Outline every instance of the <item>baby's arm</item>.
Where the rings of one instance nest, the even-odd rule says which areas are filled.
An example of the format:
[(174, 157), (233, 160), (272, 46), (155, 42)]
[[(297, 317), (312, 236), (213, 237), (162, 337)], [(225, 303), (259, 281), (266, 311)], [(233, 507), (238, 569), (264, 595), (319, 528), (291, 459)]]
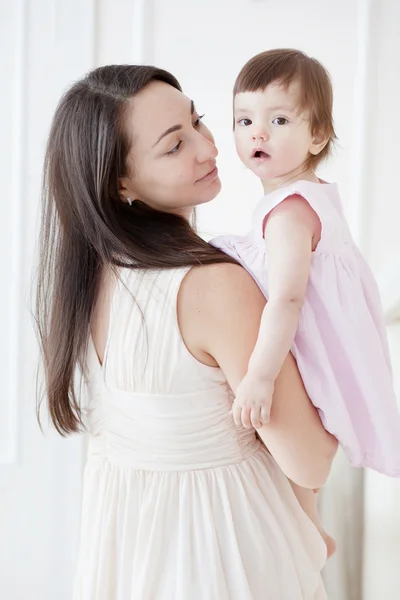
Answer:
[(306, 200), (299, 196), (292, 196), (286, 199), (270, 212), (265, 224), (264, 230), (268, 261), (268, 288), (269, 298), (263, 313), (257, 342), (249, 363), (248, 372), (239, 387), (236, 400), (233, 407), (233, 415), (236, 423), (250, 426), (260, 427), (262, 423), (268, 421), (275, 380), (292, 345), (298, 325), (300, 311), (305, 297), (309, 275), (312, 252), (321, 237), (321, 225), (318, 217)]
[(280, 203), (270, 214), (265, 225), (264, 232), (268, 262), (268, 288), (269, 298), (263, 313), (258, 339), (249, 364), (249, 371), (269, 381), (275, 380), (292, 345), (298, 324), (299, 316), (305, 297), (309, 275), (312, 252), (320, 223), (316, 214), (306, 200), (298, 196), (293, 196)]

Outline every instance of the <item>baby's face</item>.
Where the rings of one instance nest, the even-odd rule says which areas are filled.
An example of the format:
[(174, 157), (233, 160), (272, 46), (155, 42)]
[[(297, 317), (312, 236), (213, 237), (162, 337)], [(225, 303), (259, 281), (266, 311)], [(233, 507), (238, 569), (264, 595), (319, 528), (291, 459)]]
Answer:
[(263, 91), (238, 93), (234, 100), (235, 142), (238, 155), (244, 164), (265, 183), (275, 180), (288, 180), (299, 171), (303, 170), (307, 159), (314, 149), (307, 113), (298, 111), (298, 83), (291, 83), (288, 88), (278, 84), (270, 84)]

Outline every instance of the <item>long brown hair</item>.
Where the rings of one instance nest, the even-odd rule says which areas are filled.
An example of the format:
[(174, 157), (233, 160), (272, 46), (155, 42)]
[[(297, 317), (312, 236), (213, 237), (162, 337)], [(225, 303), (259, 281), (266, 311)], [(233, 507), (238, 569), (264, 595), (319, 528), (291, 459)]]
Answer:
[(187, 220), (180, 216), (155, 210), (138, 200), (131, 206), (121, 201), (119, 194), (119, 179), (126, 175), (129, 141), (124, 131), (123, 120), (128, 101), (154, 80), (164, 82), (182, 91), (175, 77), (166, 71), (150, 66), (114, 65), (98, 68), (73, 85), (62, 98), (56, 110), (49, 135), (44, 165), (43, 198), (35, 317), (44, 366), (45, 388), (51, 420), (58, 431), (63, 435), (78, 431), (82, 425), (79, 395), (74, 384), (75, 367), (83, 365), (92, 314), (104, 265), (132, 268), (159, 269), (232, 261), (228, 257), (200, 238)]

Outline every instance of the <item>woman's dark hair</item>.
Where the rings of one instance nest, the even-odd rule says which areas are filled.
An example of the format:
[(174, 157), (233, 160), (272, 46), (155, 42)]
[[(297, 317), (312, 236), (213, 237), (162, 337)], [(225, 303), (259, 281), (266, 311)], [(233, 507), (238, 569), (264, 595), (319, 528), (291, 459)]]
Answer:
[(181, 91), (181, 87), (175, 77), (166, 71), (150, 66), (114, 65), (98, 68), (73, 85), (62, 98), (56, 110), (51, 126), (44, 163), (43, 198), (40, 244), (40, 255), (35, 314), (45, 373), (45, 388), (51, 420), (59, 433), (65, 435), (79, 430), (82, 425), (80, 403), (74, 380), (76, 366), (83, 368), (93, 310), (98, 291), (102, 270), (105, 265), (135, 269), (163, 269), (231, 261), (228, 257), (200, 238), (187, 220), (180, 216), (154, 210), (138, 200), (131, 206), (121, 200), (119, 193), (119, 179), (127, 174), (127, 157), (131, 144), (124, 130), (124, 115), (131, 99), (153, 81), (162, 81)]

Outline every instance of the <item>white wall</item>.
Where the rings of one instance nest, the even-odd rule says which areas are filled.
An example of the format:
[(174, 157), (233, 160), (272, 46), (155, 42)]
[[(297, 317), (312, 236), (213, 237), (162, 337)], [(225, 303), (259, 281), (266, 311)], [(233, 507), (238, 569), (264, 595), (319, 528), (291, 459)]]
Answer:
[(0, 377), (2, 384), (0, 409), (0, 596), (6, 600), (70, 598), (69, 587), (75, 561), (78, 526), (81, 471), (81, 456), (80, 443), (74, 440), (64, 441), (47, 432), (45, 436), (39, 430), (35, 416), (35, 371), (37, 355), (30, 314), (29, 291), (35, 233), (44, 141), (54, 107), (67, 82), (93, 66), (93, 13), (91, 4), (71, 0), (67, 3), (38, 0), (0, 0), (0, 62), (2, 86), (0, 97), (0, 178), (2, 189), (0, 204), (1, 217), (0, 252), (0, 328), (1, 334)]
[(399, 76), (400, 60), (400, 3), (393, 0), (382, 0), (374, 4), (379, 7), (374, 10), (373, 36), (371, 42), (369, 84), (370, 99), (368, 109), (367, 158), (366, 180), (370, 190), (370, 208), (366, 227), (371, 246), (371, 262), (376, 271), (385, 271), (392, 261), (400, 262), (400, 238), (399, 234), (400, 214), (400, 186), (398, 181), (400, 162), (400, 120), (394, 116), (396, 109), (400, 104), (400, 80)]
[(178, 76), (186, 93), (194, 99), (200, 111), (206, 113), (206, 121), (213, 132), (220, 150), (219, 165), (223, 188), (218, 200), (200, 211), (199, 225), (206, 234), (230, 231), (245, 232), (249, 225), (251, 210), (261, 193), (261, 187), (252, 174), (247, 172), (236, 156), (232, 136), (231, 90), (239, 69), (253, 54), (272, 47), (297, 47), (317, 56), (327, 67), (331, 73), (336, 92), (335, 105), (335, 118), (341, 149), (336, 159), (323, 172), (337, 177), (346, 198), (351, 188), (351, 147), (354, 112), (352, 88), (356, 74), (357, 46), (355, 35), (357, 28), (357, 3), (339, 0), (333, 4), (316, 0), (284, 0), (280, 2), (231, 0), (229, 4), (221, 0), (204, 0), (195, 4), (181, 0), (154, 0), (154, 24), (152, 61), (170, 70)]
[[(171, 70), (204, 113), (220, 149), (219, 166), (224, 189), (217, 200), (199, 211), (199, 225), (205, 236), (227, 231), (242, 232), (249, 226), (251, 211), (262, 190), (252, 175), (245, 171), (235, 155), (231, 131), (231, 88), (239, 68), (253, 54), (264, 49), (281, 46), (299, 47), (320, 59), (331, 71), (335, 92), (335, 119), (339, 142), (337, 153), (321, 174), (340, 183), (351, 224), (379, 276), (400, 254), (400, 236), (396, 235), (400, 214), (396, 179), (400, 132), (397, 111), (400, 101), (398, 72), (400, 5), (396, 0), (371, 0), (324, 2), (320, 0), (263, 0), (71, 0), (0, 0), (0, 72), (3, 85), (0, 100), (0, 179), (3, 188), (0, 203), (0, 333), (0, 377), (4, 387), (0, 400), (0, 597), (12, 600), (31, 598), (66, 600), (70, 595), (78, 534), (82, 449), (80, 440), (63, 440), (50, 433), (40, 434), (34, 415), (34, 373), (37, 355), (27, 304), (38, 208), (43, 149), (49, 122), (60, 94), (73, 80), (97, 65), (115, 62), (150, 62)], [(366, 481), (366, 536), (364, 600), (397, 600), (400, 593), (400, 573), (395, 567), (400, 558), (400, 521), (396, 509), (400, 494), (398, 483), (369, 474)], [(344, 517), (352, 519), (353, 496), (362, 483), (341, 462), (328, 489), (327, 520), (341, 538), (347, 525)], [(358, 566), (347, 554), (338, 555), (326, 575), (334, 600), (362, 600), (348, 571)], [(396, 372), (400, 372), (400, 333), (398, 324), (389, 330)], [(392, 305), (400, 295), (394, 275), (389, 285)]]

